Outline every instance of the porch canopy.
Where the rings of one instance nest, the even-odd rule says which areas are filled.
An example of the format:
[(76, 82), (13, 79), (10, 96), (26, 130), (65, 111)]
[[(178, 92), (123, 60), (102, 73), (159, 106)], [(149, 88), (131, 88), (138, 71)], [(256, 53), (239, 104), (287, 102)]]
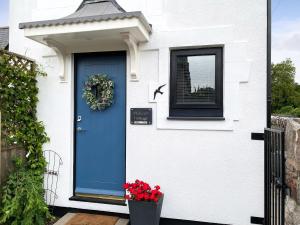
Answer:
[(114, 0), (84, 0), (76, 11), (70, 15), (59, 19), (21, 23), (19, 24), (19, 28), (24, 30), (24, 34), (26, 37), (50, 47), (55, 51), (61, 64), (61, 71), (59, 75), (62, 81), (66, 80), (66, 71), (65, 66), (66, 54), (71, 52), (79, 46), (90, 45), (96, 45), (102, 42), (109, 41), (110, 43), (125, 42), (128, 46), (130, 54), (130, 64), (131, 80), (137, 80), (138, 43), (150, 41), (149, 40), (152, 28), (140, 11), (132, 12), (127, 12)]

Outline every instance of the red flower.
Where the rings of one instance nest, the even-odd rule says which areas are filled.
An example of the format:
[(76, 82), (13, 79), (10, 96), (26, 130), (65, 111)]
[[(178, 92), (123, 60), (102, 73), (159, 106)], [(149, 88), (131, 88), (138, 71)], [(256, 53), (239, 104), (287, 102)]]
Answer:
[(129, 195), (125, 195), (125, 199), (128, 200), (130, 199), (130, 196)]
[(151, 201), (156, 202), (158, 201), (162, 194), (159, 190), (160, 190), (160, 186), (156, 185), (153, 190), (151, 187), (148, 183), (138, 180), (137, 180), (133, 183), (125, 183), (123, 186), (123, 187), (126, 191), (128, 194), (129, 195), (125, 195), (125, 199), (130, 200), (128, 199), (139, 201)]
[(149, 194), (147, 192), (144, 196), (145, 201), (146, 200), (149, 200), (150, 198)]
[(144, 194), (139, 194), (136, 196), (140, 199), (143, 199), (144, 198)]
[(150, 184), (145, 183), (143, 186), (143, 190), (145, 191), (151, 189), (149, 185)]
[(130, 184), (129, 183), (125, 183), (123, 186), (124, 189), (128, 189), (130, 186)]

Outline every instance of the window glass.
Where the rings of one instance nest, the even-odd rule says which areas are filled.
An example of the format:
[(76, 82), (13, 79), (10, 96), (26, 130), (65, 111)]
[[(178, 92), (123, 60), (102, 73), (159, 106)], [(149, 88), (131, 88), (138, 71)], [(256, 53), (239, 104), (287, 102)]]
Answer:
[(216, 102), (215, 77), (215, 55), (204, 55), (200, 56), (177, 56), (177, 64), (176, 87), (176, 104), (189, 104), (214, 103)]

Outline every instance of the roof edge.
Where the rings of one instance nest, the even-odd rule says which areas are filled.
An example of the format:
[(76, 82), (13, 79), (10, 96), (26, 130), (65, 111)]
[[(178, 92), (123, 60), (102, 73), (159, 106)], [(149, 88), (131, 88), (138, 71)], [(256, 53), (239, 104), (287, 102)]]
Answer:
[(70, 24), (76, 24), (90, 22), (96, 22), (112, 20), (131, 18), (138, 18), (142, 23), (145, 27), (149, 33), (152, 33), (152, 27), (147, 21), (145, 17), (141, 11), (133, 11), (135, 12), (130, 12), (120, 13), (110, 14), (95, 16), (90, 16), (78, 18), (71, 18), (61, 19), (49, 20), (39, 21), (20, 23), (19, 25), (19, 29), (34, 28), (41, 27), (54, 26)]

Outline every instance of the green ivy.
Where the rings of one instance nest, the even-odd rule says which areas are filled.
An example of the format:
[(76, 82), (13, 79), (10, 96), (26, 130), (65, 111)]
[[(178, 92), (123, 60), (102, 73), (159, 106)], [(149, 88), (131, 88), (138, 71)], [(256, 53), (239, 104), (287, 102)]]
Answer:
[[(5, 223), (18, 225), (31, 224), (40, 224), (41, 218), (45, 218), (46, 213), (43, 211), (45, 206), (43, 196), (41, 192), (43, 183), (43, 175), (46, 163), (43, 154), (43, 144), (49, 141), (43, 123), (37, 120), (37, 109), (38, 97), (37, 76), (46, 76), (33, 62), (29, 62), (31, 69), (26, 68), (15, 63), (11, 63), (12, 58), (18, 61), (19, 57), (9, 53), (0, 51), (0, 109), (2, 117), (2, 137), (4, 142), (8, 145), (14, 145), (22, 148), (26, 151), (27, 155), (26, 161), (22, 167), (17, 167), (15, 172), (10, 175), (3, 189), (2, 203), (0, 211), (0, 222)], [(31, 187), (31, 191), (26, 189)], [(37, 207), (36, 211), (33, 207)], [(34, 217), (32, 213), (36, 214)]]
[(33, 169), (28, 170), (27, 165), (20, 159), (16, 159), (16, 167), (15, 172), (11, 173), (3, 189), (2, 198), (0, 224), (21, 225), (45, 225), (46, 221), (51, 218), (46, 204), (43, 197), (44, 192), (42, 182), (43, 184), (43, 176), (37, 176)]
[(42, 122), (38, 121), (37, 118), (36, 111), (38, 100), (37, 93), (38, 95), (37, 78), (39, 76), (45, 76), (45, 73), (39, 70), (37, 66), (33, 66), (34, 68), (30, 70), (25, 70), (21, 67), (9, 64), (9, 58), (6, 54), (0, 55), (0, 109), (2, 116), (2, 129), (4, 141), (11, 145), (15, 145), (22, 146), (27, 152), (29, 156), (28, 159), (30, 168), (38, 172), (43, 172), (45, 165), (42, 148), (43, 144), (49, 141)]

